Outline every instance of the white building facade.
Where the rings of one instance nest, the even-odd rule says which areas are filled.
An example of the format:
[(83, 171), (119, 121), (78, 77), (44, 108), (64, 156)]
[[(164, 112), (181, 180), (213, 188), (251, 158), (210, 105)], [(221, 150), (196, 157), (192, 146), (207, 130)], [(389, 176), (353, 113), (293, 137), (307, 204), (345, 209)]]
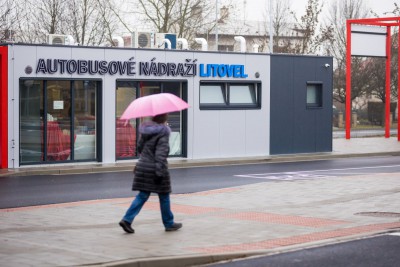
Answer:
[[(253, 53), (226, 53), (201, 51), (67, 46), (6, 44), (0, 47), (1, 70), (0, 121), (0, 136), (1, 168), (18, 168), (31, 165), (90, 163), (111, 163), (123, 161), (134, 161), (139, 157), (136, 148), (138, 125), (147, 118), (125, 121), (118, 119), (129, 103), (138, 97), (165, 92), (173, 93), (189, 103), (190, 108), (184, 111), (171, 113), (169, 122), (172, 130), (170, 141), (170, 157), (197, 159), (267, 156), (271, 154), (271, 116), (278, 118), (281, 111), (271, 109), (271, 59), (272, 55)], [(323, 84), (323, 91), (331, 92), (331, 83), (323, 81), (318, 83), (318, 77), (304, 77), (315, 85)], [(313, 57), (307, 60), (318, 70), (321, 59), (331, 63), (331, 58), (320, 57), (317, 63)], [(328, 144), (316, 150), (325, 151), (332, 148)], [(303, 102), (308, 101), (306, 82)], [(323, 75), (331, 78), (331, 71)], [(290, 154), (297, 150), (285, 149)], [(332, 104), (323, 103), (331, 108)]]

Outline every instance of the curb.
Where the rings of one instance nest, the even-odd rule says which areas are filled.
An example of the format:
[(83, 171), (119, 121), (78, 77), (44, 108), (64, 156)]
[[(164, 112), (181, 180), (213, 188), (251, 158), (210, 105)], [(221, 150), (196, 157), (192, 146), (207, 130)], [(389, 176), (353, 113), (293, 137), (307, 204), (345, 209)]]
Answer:
[[(387, 152), (362, 153), (342, 154), (335, 154), (330, 152), (307, 154), (309, 153), (292, 155), (293, 154), (247, 158), (227, 158), (217, 159), (197, 160), (177, 159), (179, 160), (169, 159), (169, 165), (170, 169), (214, 166), (221, 166), (245, 164), (261, 164), (270, 163), (293, 162), (317, 160), (322, 160), (346, 158), (363, 157), (394, 156), (400, 156), (400, 152), (392, 151)], [(84, 174), (87, 173), (112, 172), (117, 172), (132, 171), (137, 161), (133, 162), (116, 164), (98, 164), (100, 163), (82, 165), (54, 166), (48, 167), (43, 166), (15, 169), (7, 169), (0, 172), (0, 177), (21, 176), (48, 175)]]
[(85, 267), (93, 266), (100, 267), (180, 267), (195, 266), (214, 263), (222, 261), (237, 259), (244, 259), (248, 257), (256, 256), (260, 256), (264, 255), (264, 252), (256, 251), (254, 252), (232, 253), (209, 255), (194, 255), (176, 256), (164, 257), (152, 258), (134, 259), (130, 259), (112, 262), (106, 263), (93, 264), (85, 265), (79, 265)]
[[(257, 164), (272, 163), (293, 162), (319, 160), (337, 159), (341, 158), (362, 157), (385, 156), (400, 156), (400, 152), (392, 151), (387, 152), (362, 153), (340, 154), (336, 154), (331, 152), (307, 154), (294, 154), (261, 157), (243, 158), (211, 159), (203, 160), (169, 159), (169, 165), (170, 169), (179, 168), (202, 167), (219, 166), (247, 164)], [(47, 166), (13, 169), (0, 170), (0, 177), (23, 176), (48, 175), (57, 175), (80, 174), (106, 172), (115, 172), (132, 171), (137, 161), (128, 163), (128, 162), (117, 164), (109, 164), (111, 165), (97, 163), (84, 165), (68, 165), (52, 167)]]
[(78, 265), (84, 267), (90, 267), (94, 266), (99, 267), (188, 267), (201, 266), (225, 261), (244, 260), (249, 258), (269, 256), (284, 253), (294, 252), (300, 250), (309, 249), (357, 240), (370, 238), (381, 235), (400, 230), (400, 229), (384, 229), (386, 230), (375, 231), (364, 234), (359, 234), (335, 238), (332, 238), (318, 241), (275, 248), (264, 250), (258, 250), (242, 252), (205, 255), (166, 256), (168, 257), (133, 259), (129, 259), (104, 263), (97, 263), (85, 265)]

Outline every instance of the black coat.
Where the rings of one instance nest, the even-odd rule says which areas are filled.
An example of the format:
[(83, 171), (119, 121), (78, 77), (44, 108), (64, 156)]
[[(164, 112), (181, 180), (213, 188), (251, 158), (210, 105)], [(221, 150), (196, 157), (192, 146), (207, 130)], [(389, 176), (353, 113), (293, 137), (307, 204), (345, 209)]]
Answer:
[(154, 122), (144, 122), (139, 128), (140, 138), (138, 144), (138, 152), (140, 153), (140, 157), (136, 165), (134, 172), (134, 179), (132, 187), (132, 190), (144, 191), (158, 193), (171, 193), (171, 183), (167, 159), (169, 152), (169, 144), (170, 128), (163, 124), (158, 124)]

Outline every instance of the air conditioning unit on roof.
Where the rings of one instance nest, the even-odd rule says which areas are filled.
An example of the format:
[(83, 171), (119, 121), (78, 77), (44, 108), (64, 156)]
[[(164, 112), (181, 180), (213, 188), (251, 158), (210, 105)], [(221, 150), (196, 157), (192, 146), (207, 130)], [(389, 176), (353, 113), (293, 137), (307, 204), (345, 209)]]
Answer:
[[(155, 42), (155, 47), (158, 48), (163, 48), (176, 49), (177, 39), (177, 38), (176, 34), (172, 33), (156, 33)], [(164, 40), (166, 39), (169, 40), (171, 43), (171, 47), (167, 47)]]
[(72, 36), (68, 35), (52, 34), (48, 34), (47, 37), (48, 44), (57, 45), (72, 45), (74, 44), (74, 40), (73, 40)]
[(133, 32), (132, 35), (132, 47), (137, 48), (153, 48), (154, 44), (154, 33), (152, 32)]

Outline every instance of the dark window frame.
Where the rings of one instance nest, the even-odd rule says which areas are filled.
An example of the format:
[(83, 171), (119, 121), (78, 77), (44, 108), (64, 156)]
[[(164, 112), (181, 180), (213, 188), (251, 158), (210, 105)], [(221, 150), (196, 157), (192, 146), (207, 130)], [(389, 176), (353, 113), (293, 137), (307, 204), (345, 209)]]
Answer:
[[(19, 165), (22, 166), (32, 165), (55, 164), (82, 162), (102, 162), (103, 158), (102, 152), (103, 142), (102, 124), (103, 116), (102, 106), (103, 88), (103, 80), (96, 78), (63, 78), (59, 77), (55, 78), (51, 77), (37, 77), (33, 78), (27, 77), (19, 77), (19, 90), (21, 90), (20, 83), (27, 80), (42, 81), (42, 87), (43, 93), (42, 97), (43, 105), (43, 113), (47, 115), (47, 106), (48, 96), (47, 83), (50, 81), (67, 81), (70, 83), (71, 99), (72, 113), (71, 118), (74, 113), (74, 103), (75, 99), (71, 98), (74, 96), (74, 81), (84, 81), (88, 80), (96, 83), (96, 154), (96, 158), (90, 159), (80, 159), (78, 160), (74, 159), (74, 135), (70, 136), (71, 151), (70, 160), (50, 161), (47, 160), (47, 149), (43, 149), (43, 160), (39, 161), (31, 161), (21, 162), (21, 145), (19, 145)], [(21, 127), (21, 109), (20, 111), (21, 98), (18, 103), (19, 111), (18, 117), (19, 123), (19, 127)], [(47, 122), (45, 122), (41, 131), (46, 134), (47, 131)], [(43, 134), (43, 144), (47, 144), (47, 135)], [(70, 133), (75, 131), (74, 125), (72, 122), (71, 124)], [(21, 142), (21, 131), (19, 134), (19, 142)]]
[[(118, 87), (118, 83), (136, 83), (136, 93), (137, 97), (141, 97), (140, 92), (140, 87), (139, 82), (153, 82), (158, 83), (161, 90), (160, 93), (164, 92), (164, 82), (173, 82), (180, 83), (182, 87), (182, 94), (181, 98), (187, 102), (188, 96), (188, 80), (169, 80), (165, 79), (155, 80), (149, 79), (151, 80), (141, 79), (131, 79), (119, 78), (115, 80), (115, 89), (119, 88)], [(182, 122), (181, 129), (182, 130), (181, 137), (181, 154), (177, 155), (168, 155), (168, 158), (179, 157), (187, 157), (187, 134), (188, 120), (187, 109), (181, 111), (181, 124)], [(127, 160), (138, 159), (140, 154), (136, 151), (136, 156), (128, 157), (116, 157), (116, 161), (122, 161)], [(139, 139), (139, 135), (138, 128), (136, 128), (136, 148), (137, 150), (137, 143)], [(136, 118), (136, 125), (140, 125), (140, 118)], [(115, 139), (115, 147), (117, 145)]]
[[(323, 108), (323, 83), (321, 82), (316, 81), (306, 82), (306, 108), (309, 109), (318, 109)], [(310, 86), (314, 86), (315, 90), (316, 97), (316, 101), (311, 103), (312, 102), (308, 102), (309, 85)]]
[[(244, 110), (261, 109), (261, 98), (262, 86), (261, 82), (257, 81), (200, 81), (199, 86), (199, 106), (200, 110)], [(254, 103), (230, 103), (230, 97), (231, 87), (236, 85), (242, 85), (240, 86), (246, 85), (253, 86), (255, 92), (250, 96), (254, 99)], [(224, 103), (217, 103), (219, 104), (211, 103), (201, 103), (201, 85), (214, 85), (221, 86), (223, 93)]]

